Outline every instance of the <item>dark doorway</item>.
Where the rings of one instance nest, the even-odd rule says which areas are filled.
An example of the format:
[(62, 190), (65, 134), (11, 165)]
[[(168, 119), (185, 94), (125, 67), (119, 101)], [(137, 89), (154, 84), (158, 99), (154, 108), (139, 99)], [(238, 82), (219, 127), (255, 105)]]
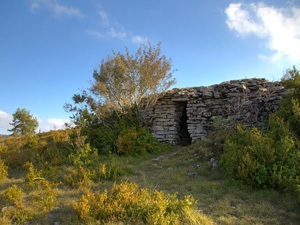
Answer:
[(186, 111), (187, 106), (187, 102), (180, 102), (179, 104), (182, 114), (180, 120), (179, 127), (180, 127), (179, 131), (179, 135), (180, 139), (178, 144), (184, 146), (190, 145), (192, 141), (192, 140), (188, 131), (187, 122), (188, 119), (187, 114), (187, 109)]

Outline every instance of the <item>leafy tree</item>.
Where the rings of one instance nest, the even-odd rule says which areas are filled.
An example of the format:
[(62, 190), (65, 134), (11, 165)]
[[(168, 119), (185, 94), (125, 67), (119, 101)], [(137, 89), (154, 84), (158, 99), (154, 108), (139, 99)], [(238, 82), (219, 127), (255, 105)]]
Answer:
[(171, 71), (171, 59), (167, 59), (165, 55), (161, 55), (161, 45), (159, 42), (155, 48), (149, 42), (147, 47), (145, 44), (140, 46), (135, 55), (131, 55), (126, 47), (125, 54), (113, 52), (113, 56), (108, 56), (105, 60), (103, 59), (99, 68), (94, 70), (92, 85), (89, 89), (83, 91), (82, 94), (77, 94), (72, 97), (77, 106), (73, 107), (70, 103), (65, 105), (66, 111), (72, 111), (78, 113), (73, 117), (78, 120), (91, 120), (87, 114), (87, 110), (102, 120), (112, 115), (118, 116), (125, 115), (132, 113), (141, 120), (142, 116), (140, 112), (141, 108), (146, 107), (155, 102), (158, 94), (166, 90), (176, 82), (172, 77), (172, 73), (176, 70)]
[(35, 134), (35, 130), (36, 130), (39, 124), (36, 118), (31, 115), (30, 116), (30, 112), (23, 108), (23, 109), (18, 108), (14, 114), (13, 115), (13, 119), (12, 123), (9, 124), (13, 126), (13, 128), (7, 131), (13, 132), (13, 135), (17, 135), (15, 136), (22, 135), (31, 135)]

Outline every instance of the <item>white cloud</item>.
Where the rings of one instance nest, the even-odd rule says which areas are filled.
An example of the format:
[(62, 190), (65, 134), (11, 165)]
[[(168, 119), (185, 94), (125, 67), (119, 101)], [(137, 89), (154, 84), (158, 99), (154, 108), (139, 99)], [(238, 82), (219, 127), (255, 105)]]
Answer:
[(118, 38), (122, 39), (122, 38), (126, 37), (126, 32), (119, 32), (114, 29), (115, 28), (109, 28), (111, 29), (107, 32), (107, 36), (110, 37), (114, 38)]
[(124, 31), (125, 29), (116, 21), (114, 21), (112, 22), (107, 13), (102, 9), (100, 9), (97, 14), (100, 17), (100, 21), (101, 27), (98, 28), (100, 29), (94, 30), (96, 29), (90, 30), (86, 30), (87, 34), (91, 35), (100, 39), (108, 39), (115, 38), (122, 39), (126, 37), (127, 35), (126, 31)]
[(101, 10), (99, 10), (98, 13), (99, 17), (100, 15), (102, 25), (107, 26), (111, 25), (110, 24), (109, 20), (108, 15), (105, 11)]
[[(98, 24), (102, 25), (97, 29), (88, 29), (87, 28), (86, 33), (92, 36), (96, 37), (100, 39), (109, 39), (114, 38), (123, 39), (128, 36), (126, 30), (118, 21), (114, 19), (103, 10), (99, 4), (98, 6), (99, 10), (98, 10), (97, 14), (100, 18), (100, 23)], [(147, 37), (143, 37), (138, 35), (131, 35), (133, 34), (129, 35), (131, 41), (136, 44), (140, 44), (147, 43), (148, 39)]]
[[(65, 128), (65, 123), (69, 123), (72, 122), (68, 119), (56, 118), (42, 119), (35, 115), (34, 117), (36, 117), (39, 123), (39, 128), (38, 126), (37, 131), (41, 130), (43, 132), (52, 130), (63, 129)], [(11, 123), (13, 119), (13, 115), (0, 110), (0, 134), (8, 134), (10, 133), (6, 130), (9, 129), (13, 128), (12, 127), (9, 123)]]
[(98, 31), (94, 30), (86, 30), (86, 33), (90, 35), (98, 38), (101, 39), (106, 37), (105, 34), (102, 33)]
[(106, 33), (102, 33), (98, 31), (94, 30), (87, 30), (86, 32), (90, 35), (94, 36), (100, 39), (117, 38), (121, 39), (127, 36), (126, 32), (117, 32), (114, 28), (110, 28)]
[(39, 9), (40, 9), (44, 8), (50, 10), (56, 17), (67, 16), (76, 17), (80, 18), (85, 16), (80, 12), (81, 11), (77, 8), (69, 7), (58, 3), (57, 0), (30, 0), (30, 8), (33, 13)]
[(13, 116), (12, 115), (0, 110), (0, 126), (1, 132), (6, 133), (7, 131), (7, 129), (11, 129), (12, 127), (12, 126), (8, 124), (11, 123), (13, 119)]
[(39, 126), (38, 130), (41, 130), (43, 132), (53, 130), (64, 129), (65, 127), (65, 123), (70, 123), (70, 120), (68, 119), (54, 118), (46, 119), (42, 119), (38, 118)]
[(259, 58), (276, 62), (286, 58), (292, 61), (300, 60), (300, 9), (295, 7), (285, 8), (278, 8), (266, 6), (265, 4), (260, 3), (256, 4), (252, 3), (253, 4), (231, 3), (225, 11), (227, 18), (226, 22), (229, 28), (237, 32), (237, 34), (242, 36), (253, 35), (261, 38), (266, 41), (266, 48), (275, 52), (273, 55), (267, 56), (260, 54)]
[(141, 44), (146, 43), (148, 42), (149, 38), (140, 36), (138, 35), (132, 37), (132, 42), (137, 44)]

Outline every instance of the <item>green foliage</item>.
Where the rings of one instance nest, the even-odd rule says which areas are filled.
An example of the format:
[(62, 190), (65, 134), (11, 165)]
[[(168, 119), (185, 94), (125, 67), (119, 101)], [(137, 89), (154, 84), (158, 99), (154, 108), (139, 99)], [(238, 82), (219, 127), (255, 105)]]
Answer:
[(300, 126), (299, 113), (300, 109), (299, 105), (300, 97), (300, 74), (296, 67), (294, 66), (292, 70), (287, 70), (286, 74), (284, 75), (282, 79), (282, 83), (286, 88), (289, 92), (285, 97), (281, 100), (280, 109), (277, 113), (277, 115), (285, 121), (290, 127), (294, 134), (298, 136), (299, 139), (300, 135)]
[(23, 136), (21, 137), (16, 137), (8, 138), (2, 141), (0, 149), (0, 158), (5, 159), (5, 164), (10, 168), (14, 168), (21, 167), (24, 163), (26, 161), (30, 160), (31, 157), (32, 159), (32, 149), (24, 148), (24, 145), (26, 145), (27, 136)]
[[(23, 166), (28, 169), (28, 173), (25, 177), (25, 181), (23, 185), (24, 188), (29, 191), (34, 190), (46, 190), (51, 186), (55, 186), (59, 184), (60, 183), (56, 183), (53, 181), (56, 181), (56, 177), (57, 169), (52, 167), (45, 167), (45, 169), (39, 170), (35, 168), (34, 168), (33, 164), (28, 162)], [(51, 183), (46, 179), (52, 180), (52, 183)]]
[(1, 197), (1, 206), (6, 206), (2, 208), (2, 213), (0, 213), (0, 223), (3, 224), (22, 224), (31, 220), (32, 220), (33, 216), (33, 210), (24, 206), (23, 200), (23, 196), (24, 194), (22, 189), (17, 187), (16, 185), (12, 185), (12, 186), (7, 188), (4, 192)]
[[(284, 128), (279, 123), (276, 127), (280, 130), (271, 129), (269, 133), (264, 133), (256, 128), (254, 128), (250, 131), (238, 125), (237, 134), (228, 139), (225, 146), (225, 150), (221, 160), (220, 164), (228, 175), (241, 180), (252, 186), (265, 188), (267, 187), (278, 188), (285, 191), (297, 193), (299, 191), (300, 179), (300, 154), (299, 143), (289, 136), (284, 134)], [(280, 139), (275, 139), (280, 131), (282, 131)], [(274, 116), (271, 120), (274, 124)], [(277, 118), (278, 122), (282, 121)]]
[(234, 136), (228, 139), (225, 146), (224, 153), (220, 162), (220, 164), (227, 173), (236, 178), (244, 180), (248, 184), (262, 187), (271, 185), (273, 183), (271, 175), (273, 166), (275, 159), (275, 154), (274, 143), (272, 139), (265, 136), (262, 132), (255, 128), (250, 131), (243, 127), (239, 125), (237, 128), (237, 134)]
[(75, 187), (73, 188), (84, 186), (89, 186), (91, 183), (91, 178), (94, 177), (92, 171), (88, 169), (83, 168), (80, 164), (79, 167), (76, 167), (72, 169), (71, 170), (69, 173), (64, 176), (64, 184), (70, 187)]
[(32, 204), (34, 208), (45, 213), (49, 210), (53, 209), (56, 205), (57, 204), (57, 200), (56, 195), (57, 197), (57, 192), (54, 190), (52, 188), (49, 182), (44, 182), (44, 186), (42, 190), (35, 190), (33, 194), (33, 202)]
[(166, 195), (162, 192), (156, 191), (152, 193), (145, 189), (139, 190), (139, 186), (134, 183), (123, 182), (119, 185), (114, 184), (109, 194), (106, 190), (103, 193), (87, 191), (86, 196), (82, 196), (74, 205), (75, 211), (81, 220), (87, 223), (97, 220), (105, 223), (108, 222), (121, 222), (133, 224), (133, 223), (144, 224), (179, 224), (184, 223), (187, 211), (192, 209), (193, 205), (195, 204), (195, 200), (191, 197), (187, 196), (182, 200), (178, 200), (176, 194), (170, 195)]
[(37, 214), (41, 212), (45, 214), (49, 210), (53, 208), (56, 204), (56, 197), (57, 193), (51, 187), (50, 182), (43, 182), (44, 184), (42, 189), (38, 188), (39, 189), (34, 189), (33, 196), (29, 198), (30, 202), (24, 203), (24, 199), (25, 194), (22, 189), (17, 187), (16, 185), (11, 185), (13, 186), (7, 188), (1, 196), (1, 202), (0, 206), (2, 206), (2, 213), (0, 213), (0, 224), (20, 224), (27, 223), (33, 219)]
[(88, 168), (91, 168), (95, 166), (99, 160), (98, 152), (97, 149), (93, 148), (93, 150), (88, 143), (84, 146), (85, 147), (78, 150), (75, 150), (75, 152), (70, 154), (69, 157), (70, 163), (76, 166), (84, 166)]
[(31, 150), (37, 147), (38, 146), (39, 136), (35, 135), (31, 136), (32, 135), (25, 135), (27, 136), (23, 136), (22, 139), (23, 139), (22, 142), (24, 143), (23, 146), (24, 149), (31, 149)]
[(99, 153), (101, 154), (108, 155), (110, 151), (111, 152), (116, 152), (115, 141), (117, 139), (118, 135), (118, 130), (117, 125), (113, 128), (109, 128), (100, 123), (100, 124), (95, 125), (88, 127), (84, 130), (84, 133), (87, 137), (87, 142), (90, 143), (92, 147), (97, 148)]
[(274, 114), (269, 117), (269, 129), (266, 131), (261, 131), (255, 128), (250, 131), (240, 126), (237, 127), (237, 134), (228, 138), (225, 147), (225, 151), (220, 162), (226, 173), (233, 177), (241, 180), (255, 187), (269, 187), (278, 188), (287, 192), (297, 193), (300, 201), (300, 154), (299, 129), (300, 125), (299, 116), (300, 109), (299, 105), (300, 93), (300, 81), (299, 72), (294, 68), (290, 70), (283, 81), (286, 87), (291, 88), (289, 94), (282, 100), (280, 109)]
[(147, 152), (149, 153), (158, 152), (167, 147), (165, 146), (168, 146), (159, 142), (149, 133), (145, 127), (141, 126), (135, 127), (137, 126), (133, 126), (133, 127), (123, 129), (119, 134), (117, 141), (117, 153), (121, 155), (133, 155), (142, 154)]
[(97, 161), (91, 163), (83, 164), (81, 160), (75, 160), (76, 164), (75, 168), (72, 168), (68, 174), (64, 178), (64, 182), (67, 186), (74, 187), (89, 186), (92, 181), (97, 182), (105, 180), (111, 180), (116, 181), (120, 177), (125, 175), (132, 174), (132, 169), (128, 167), (122, 165), (115, 160), (114, 156), (110, 154), (109, 160), (105, 163), (100, 163)]
[(0, 218), (0, 223), (3, 224), (26, 224), (33, 219), (33, 217), (35, 213), (33, 209), (24, 206), (14, 207), (9, 206), (5, 207)]
[(22, 199), (23, 193), (22, 189), (17, 187), (16, 185), (11, 185), (13, 186), (9, 187), (6, 189), (1, 197), (2, 202), (6, 205), (12, 206), (13, 205), (18, 207), (23, 205)]
[(18, 108), (14, 114), (13, 112), (13, 122), (9, 124), (13, 126), (14, 127), (10, 130), (7, 131), (14, 132), (12, 133), (16, 136), (23, 135), (31, 135), (35, 134), (35, 130), (36, 130), (39, 124), (36, 118), (31, 115), (30, 116), (30, 112), (23, 108), (23, 109)]
[(4, 159), (7, 166), (11, 169), (22, 167), (25, 162), (32, 162), (36, 166), (40, 168), (48, 167), (50, 165), (54, 166), (64, 164), (68, 162), (68, 156), (72, 147), (69, 140), (69, 135), (71, 132), (71, 130), (60, 130), (58, 131), (53, 131), (46, 133), (39, 134), (31, 136), (32, 135), (24, 135), (17, 137), (12, 137), (5, 139), (0, 140), (0, 158)]
[(108, 162), (106, 164), (102, 163), (100, 163), (96, 171), (96, 176), (102, 180), (111, 180), (115, 181), (120, 177), (131, 174), (133, 173), (132, 169), (119, 163), (116, 161), (114, 156), (110, 154), (110, 158)]
[(6, 178), (8, 174), (8, 170), (7, 172), (8, 167), (7, 167), (4, 162), (0, 157), (0, 181)]
[(126, 54), (113, 52), (113, 56), (107, 56), (106, 60), (102, 60), (98, 70), (94, 70), (92, 87), (80, 94), (74, 95), (73, 99), (75, 106), (67, 103), (65, 107), (67, 111), (75, 112), (74, 119), (84, 121), (91, 119), (88, 115), (94, 115), (98, 118), (104, 119), (113, 114), (124, 115), (134, 112), (137, 117), (141, 119), (142, 115), (140, 109), (156, 101), (157, 94), (166, 90), (175, 83), (175, 79), (172, 79), (171, 60), (167, 59), (165, 55), (161, 55), (161, 50), (160, 43), (154, 48), (149, 41), (148, 46), (144, 45), (140, 46), (135, 55), (131, 55), (126, 47)]

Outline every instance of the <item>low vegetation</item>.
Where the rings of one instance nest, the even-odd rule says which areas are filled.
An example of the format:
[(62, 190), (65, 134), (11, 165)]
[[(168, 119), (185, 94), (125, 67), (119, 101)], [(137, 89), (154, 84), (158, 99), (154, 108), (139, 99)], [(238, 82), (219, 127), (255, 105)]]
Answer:
[[(282, 193), (274, 189), (256, 189), (227, 178), (221, 169), (213, 164), (222, 157), (220, 150), (225, 144), (226, 132), (221, 131), (210, 136), (210, 141), (201, 141), (185, 147), (172, 147), (164, 148), (157, 152), (131, 155), (101, 154), (87, 143), (78, 149), (73, 143), (77, 141), (72, 139), (76, 130), (64, 130), (34, 135), (38, 141), (32, 147), (35, 151), (27, 152), (28, 141), (33, 142), (30, 138), (16, 138), (4, 139), (1, 143), (1, 156), (6, 166), (4, 170), (8, 172), (0, 183), (1, 212), (0, 217), (1, 224), (52, 224), (56, 222), (63, 224), (231, 224), (297, 224), (300, 218), (299, 206), (292, 195)], [(7, 165), (5, 157), (11, 160)], [(18, 141), (20, 149), (15, 148)], [(14, 161), (21, 166), (15, 166)]]
[(299, 103), (300, 97), (300, 75), (294, 66), (293, 70), (289, 70), (282, 81), (290, 91), (288, 95), (282, 100), (280, 109), (275, 113), (270, 116), (266, 130), (260, 130), (256, 128), (249, 130), (239, 125), (236, 134), (228, 139), (225, 146), (225, 151), (222, 157), (221, 164), (226, 173), (231, 176), (252, 186), (259, 188), (273, 188), (280, 189), (286, 192), (293, 193), (297, 197), (300, 204), (300, 134), (299, 130), (300, 124), (300, 107)]
[(288, 71), (282, 82), (290, 92), (282, 101), (280, 110), (271, 116), (263, 130), (256, 128), (249, 130), (240, 125), (234, 127), (220, 118), (216, 120), (217, 129), (209, 135), (207, 140), (200, 141), (186, 147), (172, 146), (158, 142), (143, 125), (143, 120), (140, 109), (156, 101), (150, 98), (148, 103), (142, 100), (157, 92), (157, 88), (164, 90), (174, 83), (171, 71), (171, 61), (160, 55), (160, 44), (154, 49), (149, 42), (149, 47), (141, 47), (135, 56), (130, 56), (126, 49), (126, 55), (115, 53), (100, 65), (100, 70), (93, 73), (95, 81), (90, 89), (86, 90), (80, 95), (73, 95), (74, 105), (67, 104), (65, 108), (74, 113), (73, 117), (76, 127), (34, 135), (31, 128), (27, 133), (19, 124), (19, 119), (14, 120), (14, 137), (0, 139), (0, 224), (89, 224), (263, 224), (299, 224), (300, 218), (300, 129), (300, 76), (295, 67)]

